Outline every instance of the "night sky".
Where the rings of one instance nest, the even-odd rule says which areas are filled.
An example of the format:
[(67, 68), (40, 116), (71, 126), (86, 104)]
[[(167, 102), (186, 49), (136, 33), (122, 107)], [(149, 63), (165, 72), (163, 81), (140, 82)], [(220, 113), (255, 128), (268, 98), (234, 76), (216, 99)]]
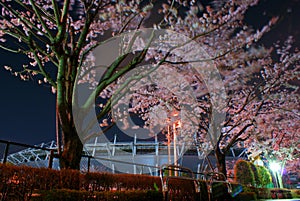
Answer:
[(1, 92), (0, 105), (1, 109), (0, 118), (0, 139), (13, 141), (32, 144), (37, 144), (41, 142), (48, 142), (55, 138), (55, 96), (51, 92), (48, 86), (39, 85), (36, 81), (32, 80), (28, 81), (22, 81), (17, 77), (13, 76), (1, 66), (6, 65), (18, 67), (22, 66), (22, 59), (19, 55), (8, 53), (0, 49), (1, 60), (0, 58), (0, 82)]
[[(13, 141), (30, 144), (38, 144), (42, 142), (48, 142), (55, 139), (55, 97), (51, 92), (49, 86), (45, 85), (39, 85), (36, 80), (33, 80), (25, 82), (7, 72), (2, 66), (7, 65), (14, 67), (21, 67), (25, 57), (6, 52), (0, 48), (0, 86), (1, 92), (0, 105), (1, 109), (0, 116), (0, 139)], [(267, 22), (267, 18), (276, 15), (284, 15), (278, 24), (263, 40), (264, 43), (270, 45), (278, 39), (283, 40), (290, 34), (294, 35), (297, 44), (299, 44), (300, 37), (299, 33), (300, 23), (300, 0), (261, 0), (260, 5), (251, 9), (251, 13), (247, 17), (248, 22), (258, 27)]]

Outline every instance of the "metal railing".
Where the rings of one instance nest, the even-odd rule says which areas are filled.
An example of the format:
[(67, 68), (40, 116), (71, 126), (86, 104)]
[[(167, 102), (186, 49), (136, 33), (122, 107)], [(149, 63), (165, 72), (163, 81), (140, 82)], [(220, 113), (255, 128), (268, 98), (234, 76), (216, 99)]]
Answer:
[[(3, 153), (3, 157), (1, 161), (2, 163), (6, 163), (9, 162), (13, 164), (19, 163), (23, 163), (31, 161), (44, 160), (48, 160), (50, 153), (55, 151), (55, 142), (53, 141), (49, 143), (43, 143), (39, 145), (30, 145), (22, 143), (14, 142), (10, 141), (0, 140), (0, 143), (5, 145), (4, 151)], [(15, 146), (25, 148), (24, 150), (14, 153), (10, 153), (11, 146)], [(14, 150), (11, 151), (14, 152)]]
[[(220, 184), (225, 186), (227, 190), (227, 194), (229, 195), (234, 196), (242, 191), (236, 192), (235, 191), (233, 195), (233, 191), (231, 183), (227, 180), (226, 179), (225, 175), (219, 172), (194, 172), (190, 169), (185, 167), (165, 164), (166, 165), (161, 166), (160, 173), (162, 185), (162, 189), (164, 197), (164, 201), (168, 201), (172, 199), (170, 194), (169, 183), (170, 179), (179, 179), (193, 182), (194, 189), (192, 190), (195, 192), (196, 196), (195, 200), (200, 200), (201, 198), (201, 182), (205, 182), (206, 184), (206, 189), (205, 189), (208, 194), (208, 199), (209, 201), (213, 200), (213, 188), (214, 184)], [(202, 179), (198, 179), (198, 175), (200, 175)]]
[[(1, 160), (2, 163), (11, 163), (16, 165), (20, 165), (19, 164), (32, 166), (35, 163), (43, 161), (39, 167), (44, 167), (53, 168), (55, 162), (58, 162), (59, 156), (57, 153), (57, 148), (55, 142), (53, 141), (50, 143), (43, 143), (39, 145), (30, 145), (22, 143), (0, 140), (0, 144), (4, 144), (3, 156)], [(114, 163), (133, 166), (136, 171), (136, 174), (141, 174), (148, 173), (158, 175), (160, 168), (159, 166), (154, 166), (150, 165), (118, 160), (101, 157), (97, 157), (86, 154), (82, 154), (82, 160), (81, 171), (84, 172), (97, 171), (97, 166), (101, 166), (100, 162), (107, 163)], [(16, 146), (19, 148), (26, 148), (22, 150), (15, 153), (14, 150), (9, 151), (12, 146)], [(117, 169), (111, 171), (116, 174), (118, 171)], [(99, 171), (103, 170), (104, 167), (101, 167)], [(56, 169), (59, 165), (55, 165)], [(45, 162), (48, 164), (45, 167)]]
[[(193, 182), (193, 189), (192, 189), (196, 196), (199, 196), (194, 200), (199, 200), (201, 196), (201, 182), (205, 182), (206, 187), (205, 191), (208, 193), (208, 197), (209, 201), (213, 199), (213, 187), (215, 183), (221, 184), (226, 186), (228, 194), (232, 194), (233, 191), (230, 182), (227, 181), (225, 176), (221, 173), (217, 172), (194, 172), (189, 168), (176, 165), (164, 164), (160, 166), (154, 166), (146, 164), (137, 163), (106, 158), (104, 157), (97, 157), (85, 154), (83, 154), (82, 159), (83, 167), (81, 171), (86, 172), (97, 171), (93, 165), (95, 162), (99, 162), (94, 166), (98, 167), (100, 163), (112, 163), (116, 164), (129, 165), (135, 167), (135, 174), (148, 174), (156, 176), (160, 176), (161, 180), (162, 189), (165, 201), (169, 201), (171, 196), (170, 193), (173, 191), (170, 188), (169, 182), (173, 179), (178, 179)], [(47, 161), (47, 168), (53, 168), (53, 164), (55, 160), (59, 157), (56, 151), (56, 146), (55, 142), (47, 143), (43, 143), (39, 145), (29, 145), (15, 142), (0, 140), (0, 144), (4, 144), (5, 145), (3, 154), (2, 163), (13, 162), (25, 162), (36, 161), (40, 160)], [(10, 146), (25, 147), (26, 149), (20, 152), (16, 153), (10, 153)], [(118, 173), (118, 169), (111, 171), (114, 173)], [(27, 153), (31, 153), (30, 157)]]

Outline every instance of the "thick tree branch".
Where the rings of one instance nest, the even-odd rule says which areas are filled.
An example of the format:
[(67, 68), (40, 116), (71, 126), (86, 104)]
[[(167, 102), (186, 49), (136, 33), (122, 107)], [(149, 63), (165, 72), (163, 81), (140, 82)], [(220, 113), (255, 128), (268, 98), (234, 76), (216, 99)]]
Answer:
[(83, 28), (82, 29), (81, 33), (77, 42), (77, 46), (75, 48), (75, 55), (79, 55), (86, 41), (86, 38), (90, 30), (89, 30), (91, 25), (95, 18), (101, 6), (100, 2), (96, 7), (94, 13), (91, 12), (92, 7), (87, 9), (86, 13), (86, 17)]
[(114, 62), (108, 69), (103, 76), (100, 83), (93, 92), (87, 100), (83, 107), (87, 109), (98, 95), (110, 84), (115, 81), (115, 80), (134, 68), (141, 62), (142, 62), (146, 54), (154, 36), (153, 32), (149, 42), (145, 48), (140, 52), (138, 56), (133, 58), (129, 64), (117, 71), (115, 71), (116, 69), (126, 57), (128, 55), (126, 54), (125, 54), (116, 59)]
[(226, 153), (235, 143), (236, 143), (241, 135), (245, 133), (244, 132), (250, 127), (253, 126), (253, 123), (249, 123), (245, 125), (244, 125), (242, 129), (236, 134), (234, 136), (227, 145), (225, 149), (224, 149)]

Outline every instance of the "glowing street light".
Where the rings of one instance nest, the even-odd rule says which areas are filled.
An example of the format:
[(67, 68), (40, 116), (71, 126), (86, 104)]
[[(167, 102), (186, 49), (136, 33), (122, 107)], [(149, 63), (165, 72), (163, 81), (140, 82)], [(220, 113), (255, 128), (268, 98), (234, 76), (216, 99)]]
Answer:
[(279, 163), (275, 162), (271, 162), (270, 165), (271, 170), (275, 172), (278, 172), (281, 168)]
[(272, 162), (271, 162), (269, 166), (274, 175), (275, 179), (276, 186), (277, 188), (281, 186), (279, 186), (278, 177), (278, 172), (280, 171), (281, 167), (279, 163), (274, 161)]

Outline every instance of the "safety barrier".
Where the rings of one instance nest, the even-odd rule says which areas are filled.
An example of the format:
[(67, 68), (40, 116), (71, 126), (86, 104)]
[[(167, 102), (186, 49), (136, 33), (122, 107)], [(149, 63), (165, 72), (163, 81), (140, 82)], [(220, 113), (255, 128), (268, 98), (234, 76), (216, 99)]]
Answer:
[[(180, 166), (170, 165), (167, 164), (162, 166), (160, 172), (162, 185), (162, 189), (164, 197), (164, 201), (177, 200), (206, 200), (210, 201), (215, 199), (217, 196), (229, 197), (233, 192), (232, 188), (231, 183), (227, 181), (225, 176), (221, 173), (217, 172), (206, 172), (204, 173), (194, 172), (188, 168)], [(183, 184), (182, 180), (186, 181), (186, 185), (188, 185), (188, 187), (192, 187), (192, 189), (186, 189), (186, 186), (181, 186), (174, 190), (174, 186), (170, 187), (170, 181), (173, 179), (181, 180), (181, 185)], [(202, 180), (197, 179), (197, 175), (201, 175)], [(193, 197), (189, 197), (186, 195), (188, 190), (188, 194), (193, 195)], [(218, 185), (222, 185), (224, 187), (217, 188)], [(224, 196), (224, 191), (226, 187), (226, 195)], [(177, 190), (181, 188), (184, 190)], [(220, 188), (219, 192), (216, 190)], [(205, 193), (207, 195), (201, 195)]]
[[(165, 201), (173, 200), (206, 200), (210, 201), (215, 199), (216, 196), (224, 194), (225, 187), (228, 195), (238, 194), (240, 191), (233, 192), (231, 184), (225, 179), (226, 177), (222, 173), (216, 172), (194, 172), (190, 169), (182, 166), (166, 164), (161, 166), (154, 166), (136, 163), (91, 156), (82, 154), (82, 157), (85, 158), (86, 167), (84, 172), (89, 172), (94, 170), (91, 166), (92, 160), (131, 165), (136, 167), (136, 174), (152, 173), (157, 176), (160, 175), (161, 179), (162, 189)], [(48, 144), (43, 144), (36, 146), (1, 140), (0, 143), (5, 145), (3, 156), (2, 163), (6, 163), (10, 160), (22, 160), (26, 161), (35, 160), (48, 160), (47, 168), (53, 168), (53, 163), (54, 159), (59, 157), (55, 148), (56, 145), (52, 143)], [(13, 145), (27, 148), (25, 153), (30, 153), (36, 158), (28, 158), (25, 154), (19, 153), (15, 156), (9, 153), (9, 148)], [(176, 186), (176, 181), (180, 180), (181, 185), (184, 182), (184, 186)], [(9, 160), (8, 159), (9, 156), (13, 156)]]

